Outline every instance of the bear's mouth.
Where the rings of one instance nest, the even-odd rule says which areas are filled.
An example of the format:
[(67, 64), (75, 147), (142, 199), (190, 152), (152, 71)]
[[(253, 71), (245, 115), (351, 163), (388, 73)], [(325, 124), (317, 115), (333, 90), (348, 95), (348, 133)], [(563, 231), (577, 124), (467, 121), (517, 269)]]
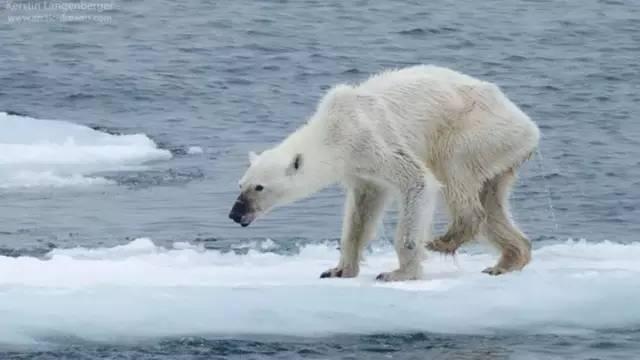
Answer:
[(242, 216), (239, 222), (242, 227), (246, 227), (250, 225), (255, 219), (256, 218), (256, 214), (254, 213), (250, 213)]
[(229, 214), (229, 218), (243, 227), (249, 226), (262, 212), (259, 206), (253, 201), (244, 193), (241, 193), (238, 197), (233, 206)]
[(240, 212), (234, 209), (230, 212), (229, 217), (231, 219), (236, 223), (240, 224), (242, 227), (246, 227), (250, 225), (257, 217), (257, 212)]
[(248, 226), (254, 221), (256, 217), (256, 213), (248, 213), (240, 214), (232, 212), (229, 214), (229, 218), (233, 220), (234, 222), (239, 224), (243, 227), (247, 227)]

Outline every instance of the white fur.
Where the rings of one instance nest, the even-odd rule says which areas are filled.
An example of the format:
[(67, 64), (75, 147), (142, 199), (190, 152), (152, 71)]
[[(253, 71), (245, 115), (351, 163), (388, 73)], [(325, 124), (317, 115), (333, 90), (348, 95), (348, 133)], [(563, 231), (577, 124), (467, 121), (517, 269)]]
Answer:
[(258, 156), (255, 152), (251, 151), (250, 151), (248, 155), (249, 157), (250, 164), (254, 164), (256, 161), (258, 157)]
[[(424, 65), (380, 73), (357, 86), (339, 85), (327, 92), (309, 121), (280, 144), (252, 159), (250, 168), (240, 182), (243, 191), (250, 194), (260, 212), (306, 196), (334, 183), (342, 183), (347, 189), (340, 262), (336, 268), (328, 270), (323, 276), (351, 277), (358, 275), (360, 258), (367, 241), (371, 239), (388, 199), (395, 199), (399, 204), (400, 212), (395, 241), (399, 262), (398, 270), (380, 274), (379, 279), (388, 281), (420, 278), (422, 273), (421, 266), (425, 242), (431, 241), (431, 225), (437, 193), (442, 188), (451, 213), (452, 224), (448, 232), (433, 242), (433, 250), (452, 251), (482, 231), (504, 252), (500, 263), (486, 271), (495, 274), (522, 268), (528, 261), (529, 249), (527, 240), (511, 221), (506, 202), (513, 172), (532, 152), (538, 144), (539, 132), (535, 124), (494, 85), (445, 68)], [(292, 161), (298, 153), (303, 159), (301, 168), (291, 171)], [(256, 194), (250, 191), (257, 184), (264, 185), (265, 191)]]

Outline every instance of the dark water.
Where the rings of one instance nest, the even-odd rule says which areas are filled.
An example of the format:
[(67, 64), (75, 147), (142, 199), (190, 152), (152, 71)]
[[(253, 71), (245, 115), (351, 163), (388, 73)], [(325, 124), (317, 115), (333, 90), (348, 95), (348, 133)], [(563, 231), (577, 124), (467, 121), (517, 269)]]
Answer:
[(633, 359), (640, 336), (637, 331), (623, 334), (597, 334), (587, 337), (561, 336), (530, 336), (526, 337), (514, 336), (449, 336), (425, 334), (398, 335), (352, 336), (336, 338), (325, 338), (320, 341), (291, 338), (224, 339), (212, 340), (196, 337), (192, 337), (159, 341), (152, 344), (140, 344), (133, 346), (113, 346), (97, 344), (82, 344), (55, 351), (42, 351), (27, 353), (4, 353), (7, 359), (104, 358), (127, 359), (295, 359), (304, 358), (327, 359), (456, 359), (464, 360), (477, 359), (489, 360), (508, 359)]
[[(66, 188), (0, 189), (0, 253), (8, 256), (43, 255), (53, 248), (114, 246), (144, 235), (161, 244), (185, 241), (223, 250), (239, 242), (269, 237), (279, 244), (320, 242), (339, 238), (342, 195), (340, 189), (330, 189), (290, 207), (280, 209), (248, 229), (238, 228), (226, 218), (249, 150), (260, 150), (284, 137), (310, 115), (319, 97), (334, 83), (359, 81), (380, 69), (426, 63), (447, 66), (496, 83), (538, 123), (543, 133), (541, 153), (524, 168), (512, 199), (515, 216), (536, 244), (580, 238), (628, 243), (636, 241), (640, 226), (640, 126), (636, 119), (640, 106), (640, 6), (633, 1), (486, 1), (473, 3), (449, 1), (374, 2), (308, 1), (223, 2), (219, 1), (114, 1), (114, 8), (101, 13), (108, 21), (10, 23), (11, 10), (4, 8), (0, 25), (0, 111), (11, 111), (42, 119), (61, 119), (115, 133), (145, 133), (174, 156), (146, 170), (100, 174), (120, 185), (99, 190)], [(312, 339), (222, 339), (199, 337), (160, 340), (129, 345), (96, 344), (72, 340), (56, 349), (0, 352), (2, 358), (115, 358), (119, 359), (280, 358), (448, 358), (471, 359), (634, 358), (640, 351), (637, 329), (621, 329), (578, 336), (475, 336), (418, 334)], [(205, 154), (190, 157), (185, 151), (190, 146), (201, 146)]]

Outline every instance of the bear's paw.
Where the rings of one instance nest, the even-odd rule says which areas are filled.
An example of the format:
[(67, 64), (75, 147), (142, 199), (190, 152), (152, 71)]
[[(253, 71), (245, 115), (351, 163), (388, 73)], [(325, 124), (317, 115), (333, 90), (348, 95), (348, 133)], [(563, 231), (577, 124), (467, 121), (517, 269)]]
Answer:
[(352, 267), (334, 267), (336, 268), (329, 269), (320, 274), (320, 278), (352, 278), (358, 276), (358, 270)]

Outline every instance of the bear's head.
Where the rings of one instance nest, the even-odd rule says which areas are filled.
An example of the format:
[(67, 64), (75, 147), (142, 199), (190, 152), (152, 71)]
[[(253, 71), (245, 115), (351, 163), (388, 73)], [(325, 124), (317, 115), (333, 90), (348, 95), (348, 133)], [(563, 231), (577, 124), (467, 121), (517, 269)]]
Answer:
[(229, 214), (229, 218), (245, 227), (274, 207), (284, 205), (305, 197), (330, 185), (344, 180), (346, 166), (345, 153), (351, 145), (349, 141), (342, 141), (351, 137), (342, 135), (346, 109), (351, 109), (352, 98), (349, 86), (338, 86), (327, 94), (310, 120), (291, 134), (277, 145), (257, 155), (253, 152), (249, 154), (250, 166), (239, 182), (241, 192)]
[(314, 186), (313, 174), (308, 170), (304, 154), (300, 153), (290, 153), (279, 148), (267, 150), (259, 155), (252, 152), (249, 154), (250, 166), (239, 182), (240, 193), (229, 214), (229, 218), (245, 227), (252, 223), (256, 218), (275, 207), (287, 204), (308, 195)]

